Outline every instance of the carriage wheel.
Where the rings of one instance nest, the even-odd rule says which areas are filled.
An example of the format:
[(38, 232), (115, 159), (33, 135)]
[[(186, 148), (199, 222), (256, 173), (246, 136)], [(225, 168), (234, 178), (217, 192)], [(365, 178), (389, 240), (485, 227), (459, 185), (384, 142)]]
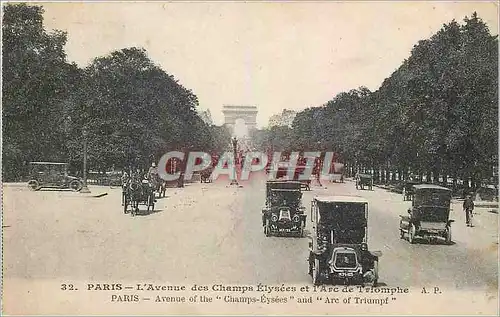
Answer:
[(128, 202), (129, 201), (125, 198), (123, 205), (124, 207), (124, 213), (127, 214)]
[(147, 211), (149, 211), (151, 206), (151, 211), (155, 210), (154, 209), (154, 203), (155, 197), (153, 196), (155, 196), (154, 192), (148, 196), (147, 207)]
[(451, 228), (452, 227), (448, 226), (445, 234), (445, 238), (446, 244), (450, 245), (452, 243), (452, 239)]

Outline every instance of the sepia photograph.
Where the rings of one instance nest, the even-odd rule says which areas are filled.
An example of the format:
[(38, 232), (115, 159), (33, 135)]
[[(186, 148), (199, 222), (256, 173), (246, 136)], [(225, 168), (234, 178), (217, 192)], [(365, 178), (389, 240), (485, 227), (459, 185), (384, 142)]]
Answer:
[(7, 316), (48, 315), (244, 315), (472, 315), (499, 316), (499, 236), (498, 207), (499, 1), (211, 1), (2, 1), (1, 143), (2, 314)]

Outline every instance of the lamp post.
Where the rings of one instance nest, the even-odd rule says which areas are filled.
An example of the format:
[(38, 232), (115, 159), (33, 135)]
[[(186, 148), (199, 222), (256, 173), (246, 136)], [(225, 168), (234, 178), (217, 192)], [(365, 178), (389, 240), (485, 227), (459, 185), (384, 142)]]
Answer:
[(323, 148), (322, 143), (321, 141), (317, 141), (317, 147), (320, 151), (320, 156), (318, 159), (317, 164), (317, 172), (316, 179), (320, 187), (322, 187), (321, 179), (321, 175), (323, 163), (324, 158), (322, 158), (323, 152)]
[(83, 185), (81, 191), (80, 189), (80, 193), (89, 193), (92, 192), (88, 189), (87, 184), (87, 140), (88, 132), (86, 128), (84, 128), (83, 131), (83, 180)]
[(233, 165), (233, 176), (230, 185), (239, 185), (237, 181), (236, 165), (237, 149), (237, 139), (234, 135), (231, 140), (232, 141), (233, 151), (234, 160)]

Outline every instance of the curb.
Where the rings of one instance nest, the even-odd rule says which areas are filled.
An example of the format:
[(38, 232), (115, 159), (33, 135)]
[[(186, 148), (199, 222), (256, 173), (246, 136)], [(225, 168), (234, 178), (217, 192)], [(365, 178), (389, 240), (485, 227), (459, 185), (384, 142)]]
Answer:
[(485, 203), (483, 204), (479, 203), (475, 203), (475, 207), (480, 208), (497, 208), (499, 207), (498, 203)]
[(98, 198), (108, 195), (108, 192), (102, 192), (104, 193), (95, 194), (91, 194), (83, 196), (83, 197), (88, 198)]

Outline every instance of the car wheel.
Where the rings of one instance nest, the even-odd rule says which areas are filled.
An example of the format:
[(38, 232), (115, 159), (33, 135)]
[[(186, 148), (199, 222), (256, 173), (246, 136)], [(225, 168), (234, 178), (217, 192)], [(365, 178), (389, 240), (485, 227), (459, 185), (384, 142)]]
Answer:
[(308, 261), (308, 276), (309, 274), (312, 278), (313, 271), (313, 268), (314, 264), (312, 258), (313, 260), (313, 256), (311, 252), (310, 253), (309, 257), (307, 261)]
[(41, 188), (39, 182), (36, 180), (31, 180), (28, 182), (28, 186), (31, 190), (35, 191), (37, 191)]
[(314, 285), (319, 285), (321, 284), (320, 271), (320, 263), (318, 258), (315, 258), (313, 267), (312, 268), (312, 281)]
[(299, 237), (302, 237), (300, 238), (304, 237), (304, 227), (301, 227), (299, 233)]
[(408, 241), (412, 244), (414, 244), (415, 240), (416, 229), (414, 225), (412, 224), (409, 229), (408, 236)]
[(373, 269), (375, 277), (372, 283), (372, 286), (375, 287), (377, 286), (378, 282), (379, 275), (378, 274), (379, 271), (378, 266), (378, 261), (374, 261), (374, 267)]
[(74, 180), (70, 182), (70, 188), (74, 191), (80, 191), (82, 189), (83, 185), (81, 181), (77, 180)]
[(446, 236), (445, 238), (446, 244), (451, 244), (452, 240), (451, 226), (450, 228), (449, 226), (446, 231)]

